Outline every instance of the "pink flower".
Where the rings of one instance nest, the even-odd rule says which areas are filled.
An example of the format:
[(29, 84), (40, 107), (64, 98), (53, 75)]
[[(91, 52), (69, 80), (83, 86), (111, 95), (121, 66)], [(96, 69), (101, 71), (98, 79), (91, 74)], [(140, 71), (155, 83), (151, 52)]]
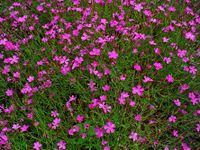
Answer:
[(179, 49), (178, 51), (178, 55), (177, 53), (178, 57), (182, 58), (186, 56), (187, 51), (185, 50), (183, 50)]
[(66, 33), (62, 35), (62, 39), (65, 40), (67, 40), (70, 44), (71, 40), (70, 37), (71, 39), (71, 35), (67, 33)]
[(173, 76), (169, 74), (169, 75), (166, 76), (166, 78), (167, 82), (172, 83), (174, 82)]
[(55, 111), (51, 111), (51, 116), (55, 118), (59, 116), (58, 112), (57, 111), (56, 109)]
[(138, 114), (134, 117), (136, 121), (140, 122), (142, 119), (141, 115), (139, 114)]
[(110, 147), (109, 146), (105, 146), (103, 150), (110, 150)]
[(77, 115), (76, 120), (80, 123), (82, 123), (85, 117), (80, 115)]
[(30, 93), (32, 90), (32, 88), (29, 83), (26, 83), (25, 85), (21, 90), (22, 93), (25, 94)]
[(131, 107), (134, 107), (136, 103), (134, 101), (130, 101), (129, 104)]
[(185, 83), (185, 84), (180, 86), (180, 94), (187, 90), (188, 88), (189, 90), (189, 86)]
[(24, 15), (26, 16), (20, 17), (18, 18), (17, 21), (23, 23), (21, 22), (25, 22), (28, 17), (29, 16)]
[(196, 74), (197, 70), (195, 66), (189, 66), (189, 72), (192, 74)]
[(148, 17), (151, 17), (153, 15), (151, 11), (149, 10), (144, 10), (144, 14)]
[(191, 149), (186, 143), (182, 143), (181, 145), (183, 150), (191, 150)]
[(156, 70), (161, 70), (163, 67), (161, 63), (157, 62), (156, 61), (153, 65), (155, 66)]
[(110, 52), (108, 52), (109, 59), (117, 59), (118, 57), (118, 53), (114, 50)]
[(169, 41), (169, 38), (165, 37), (163, 37), (163, 42), (166, 43)]
[(77, 132), (79, 132), (80, 128), (78, 125), (76, 125), (72, 126), (68, 131), (68, 134), (71, 135), (73, 135)]
[(52, 127), (50, 128), (55, 129), (60, 126), (61, 119), (59, 118), (55, 118), (52, 123)]
[(61, 150), (65, 150), (66, 148), (66, 142), (62, 140), (60, 140), (57, 144), (58, 148)]
[(60, 70), (60, 72), (64, 75), (65, 75), (70, 71), (70, 67), (67, 65), (63, 65)]
[(198, 98), (196, 97), (194, 92), (189, 92), (188, 98), (189, 97), (191, 99), (191, 103), (194, 105), (197, 105), (198, 103)]
[(42, 146), (42, 144), (38, 142), (35, 142), (34, 145), (33, 149), (34, 148), (36, 150), (40, 150), (40, 149)]
[(200, 132), (200, 123), (196, 125), (196, 131), (199, 132)]
[(96, 85), (96, 83), (91, 80), (88, 85), (90, 89), (91, 92), (95, 92), (97, 90)]
[(141, 85), (137, 85), (137, 86), (132, 88), (132, 93), (134, 94), (138, 94), (136, 95), (142, 96), (144, 91), (144, 89)]
[(166, 146), (165, 145), (164, 150), (169, 150), (168, 146)]
[(84, 127), (86, 130), (90, 128), (90, 124), (84, 124)]
[(97, 48), (93, 48), (93, 49), (89, 54), (92, 56), (100, 56), (100, 54), (101, 50)]
[(158, 48), (154, 48), (154, 52), (158, 55), (160, 55), (160, 49)]
[(102, 87), (103, 91), (104, 91), (106, 92), (110, 90), (110, 86), (107, 84)]
[(140, 71), (142, 70), (141, 66), (139, 64), (135, 64), (134, 67), (135, 70)]
[(115, 20), (111, 20), (110, 23), (110, 27), (113, 27), (117, 25), (119, 23)]
[(34, 76), (30, 76), (27, 78), (28, 82), (30, 82), (34, 81)]
[(181, 103), (179, 99), (175, 100), (174, 101), (174, 102), (176, 106), (181, 106)]
[(73, 30), (72, 33), (74, 36), (78, 36), (79, 34), (79, 30)]
[(191, 40), (191, 41), (195, 41), (195, 37), (196, 38), (194, 34), (192, 32), (188, 32), (185, 34), (185, 38)]
[(15, 72), (14, 74), (13, 72), (13, 76), (16, 78), (20, 78), (20, 73), (19, 72)]
[(28, 125), (24, 125), (20, 128), (21, 132), (26, 132), (28, 130), (29, 126)]
[(170, 122), (176, 122), (176, 116), (171, 115), (168, 120)]
[(105, 126), (104, 124), (104, 128), (106, 131), (106, 133), (111, 134), (109, 133), (114, 133), (115, 129), (115, 124), (114, 124), (110, 121), (109, 120)]
[(178, 130), (173, 130), (172, 134), (173, 134), (174, 137), (178, 137)]
[(84, 60), (83, 57), (77, 57), (77, 55), (73, 61), (72, 69), (74, 69), (78, 67), (82, 64)]
[(101, 127), (100, 129), (98, 126), (94, 129), (95, 135), (96, 133), (97, 138), (99, 138), (103, 137), (104, 133), (104, 131)]
[(105, 146), (108, 142), (109, 141), (102, 140), (101, 142), (102, 146)]
[(121, 81), (125, 81), (126, 79), (126, 75), (122, 74), (121, 76), (120, 74), (120, 79)]
[(84, 32), (81, 38), (82, 41), (89, 40), (90, 38), (90, 36), (89, 36)]
[(41, 5), (38, 5), (36, 9), (39, 11), (43, 11), (44, 9), (45, 8)]
[(12, 89), (7, 89), (6, 91), (6, 95), (10, 97), (13, 96), (14, 92)]
[(16, 130), (20, 128), (21, 126), (18, 124), (13, 124), (12, 129)]
[(168, 9), (169, 11), (174, 12), (176, 11), (176, 8), (172, 6), (171, 5)]
[(126, 104), (125, 103), (126, 98), (130, 97), (129, 96), (128, 92), (122, 92), (119, 98), (118, 99), (119, 103), (122, 105)]
[(143, 8), (142, 4), (135, 4), (134, 10), (139, 11), (137, 12), (141, 12), (141, 11), (144, 7)]
[(16, 47), (12, 42), (8, 41), (6, 41), (5, 44), (5, 49), (8, 50), (12, 50), (16, 49)]
[(145, 76), (144, 77), (143, 82), (145, 83), (149, 82), (153, 82), (153, 79), (149, 78), (151, 77)]
[(138, 133), (134, 132), (135, 131), (132, 131), (129, 137), (129, 138), (133, 140), (133, 142), (137, 140), (138, 138)]

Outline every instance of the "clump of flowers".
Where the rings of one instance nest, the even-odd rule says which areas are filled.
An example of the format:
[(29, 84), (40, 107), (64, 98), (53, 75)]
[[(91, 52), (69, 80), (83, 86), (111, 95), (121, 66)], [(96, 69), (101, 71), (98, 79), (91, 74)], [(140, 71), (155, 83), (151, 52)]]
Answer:
[(122, 0), (118, 1), (110, 0), (59, 0), (55, 1), (39, 0), (18, 1), (2, 1), (0, 21), (1, 26), (0, 35), (0, 134), (0, 149), (53, 149), (57, 150), (74, 149), (102, 149), (106, 150), (115, 149), (180, 149), (187, 150), (200, 148), (199, 142), (200, 124), (199, 120), (200, 88), (199, 62), (200, 52), (199, 44), (200, 14), (191, 6), (194, 4), (193, 0), (162, 0), (157, 1), (145, 0)]

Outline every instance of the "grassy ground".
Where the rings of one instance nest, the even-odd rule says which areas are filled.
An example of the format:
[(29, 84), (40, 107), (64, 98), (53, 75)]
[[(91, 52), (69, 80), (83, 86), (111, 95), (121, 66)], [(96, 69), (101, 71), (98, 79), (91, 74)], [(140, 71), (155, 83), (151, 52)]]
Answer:
[[(186, 8), (188, 4), (184, 1), (181, 5), (174, 0), (169, 2), (161, 0), (143, 0), (147, 4), (142, 4), (141, 11), (137, 9), (139, 5), (130, 4), (124, 5), (119, 1), (115, 1), (102, 5), (94, 2), (90, 3), (84, 0), (77, 5), (69, 1), (60, 2), (56, 1), (34, 1), (30, 4), (22, 0), (17, 4), (10, 1), (2, 1), (0, 7), (1, 32), (0, 45), (1, 52), (0, 67), (0, 127), (1, 131), (0, 138), (0, 149), (12, 149), (16, 150), (35, 149), (67, 149), (71, 150), (88, 149), (114, 149), (119, 150), (124, 149), (185, 149), (198, 149), (200, 145), (200, 123), (199, 119), (200, 113), (200, 94), (199, 57), (197, 53), (200, 44), (199, 31), (200, 17)], [(133, 88), (139, 85), (143, 86), (144, 90), (141, 95), (133, 93)], [(108, 122), (114, 123), (113, 133), (109, 133), (106, 127)], [(93, 48), (100, 48), (100, 55), (92, 55)], [(101, 128), (104, 135), (98, 139), (97, 127)], [(111, 58), (108, 53), (113, 51), (117, 53), (118, 58)], [(70, 100), (71, 95), (75, 97), (74, 101), (70, 102), (71, 107), (65, 107)], [(131, 131), (137, 134), (135, 140), (130, 138)], [(156, 69), (155, 63), (161, 63), (162, 69)], [(167, 9), (171, 6), (177, 9), (172, 13)], [(145, 76), (149, 77), (154, 81), (144, 82)], [(125, 98), (120, 98), (124, 91), (129, 95)], [(141, 120), (134, 119), (137, 114), (141, 114)], [(84, 117), (83, 121), (76, 118), (79, 114)], [(170, 116), (176, 116), (176, 121), (170, 121)], [(169, 75), (173, 77), (172, 82), (165, 78)], [(73, 34), (77, 29), (81, 32), (77, 36)], [(89, 36), (88, 40), (84, 40), (84, 32)], [(108, 91), (102, 88), (105, 84), (109, 86)], [(195, 38), (186, 36), (190, 31)], [(152, 14), (144, 14), (144, 10), (149, 10)], [(133, 67), (137, 64), (141, 66), (141, 70)], [(13, 56), (18, 56), (18, 60), (14, 63)], [(65, 74), (62, 68), (71, 69)], [(52, 116), (52, 111), (57, 111), (58, 115)], [(107, 24), (101, 23), (101, 19), (106, 19)], [(118, 23), (114, 26), (111, 25), (114, 20)], [(184, 84), (189, 86), (185, 89), (181, 88)], [(180, 105), (173, 101), (180, 99)], [(164, 42), (163, 38), (169, 38), (169, 41)], [(71, 136), (69, 132), (76, 127)], [(63, 37), (66, 33), (70, 35), (67, 38)], [(49, 126), (54, 123), (55, 129)], [(57, 119), (61, 119), (59, 123), (55, 123)], [(36, 142), (40, 142), (41, 146), (37, 146)], [(24, 21), (22, 16), (28, 16)], [(181, 52), (186, 49), (185, 55)], [(82, 58), (83, 62), (76, 60)], [(167, 57), (172, 62), (167, 62)], [(19, 78), (15, 73), (20, 73)], [(13, 42), (14, 47), (8, 41)], [(112, 107), (109, 113), (108, 107)], [(30, 77), (35, 78), (32, 82)], [(121, 75), (125, 76), (124, 81)], [(142, 2), (137, 0), (137, 4)], [(125, 102), (120, 104), (120, 100)], [(70, 8), (74, 9), (68, 12)]]

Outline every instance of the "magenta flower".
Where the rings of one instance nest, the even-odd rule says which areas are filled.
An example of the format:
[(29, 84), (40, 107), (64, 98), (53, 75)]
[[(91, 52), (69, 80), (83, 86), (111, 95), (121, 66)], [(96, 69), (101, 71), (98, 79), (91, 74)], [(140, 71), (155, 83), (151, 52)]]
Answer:
[(196, 131), (199, 132), (200, 132), (200, 123), (196, 125)]
[(195, 41), (195, 36), (192, 32), (188, 32), (185, 34), (185, 38), (191, 40), (191, 41)]
[(135, 5), (134, 10), (135, 10), (139, 12), (142, 12), (140, 11), (144, 8), (141, 3), (139, 4), (135, 4), (134, 7)]
[(28, 130), (29, 126), (28, 125), (24, 125), (20, 128), (21, 132), (26, 132)]
[(142, 69), (140, 65), (139, 64), (135, 64), (133, 68), (138, 71), (141, 71)]
[(103, 137), (104, 133), (104, 130), (101, 128), (98, 127), (98, 125), (95, 129), (94, 127), (94, 131), (95, 133), (97, 138), (99, 138)]
[(174, 137), (178, 137), (178, 130), (173, 130), (172, 134)]
[(173, 76), (169, 74), (169, 75), (166, 76), (166, 79), (168, 83), (173, 83), (174, 81)]
[(55, 118), (59, 116), (59, 112), (58, 114), (57, 110), (53, 111), (51, 111), (51, 116)]
[(102, 146), (105, 146), (108, 142), (109, 141), (102, 140), (101, 142)]
[(6, 95), (10, 97), (13, 96), (14, 92), (12, 89), (7, 89), (6, 91)]
[(142, 121), (142, 118), (140, 114), (138, 114), (134, 117), (135, 119), (135, 120), (139, 122)]
[(114, 124), (110, 121), (109, 120), (105, 126), (104, 124), (104, 128), (106, 132), (106, 133), (111, 134), (109, 133), (114, 133), (115, 131), (115, 124)]
[(15, 72), (14, 74), (13, 72), (13, 76), (16, 78), (20, 78), (20, 73), (19, 72)]
[(126, 75), (122, 74), (121, 76), (120, 74), (120, 79), (121, 81), (125, 81), (126, 79)]
[(172, 61), (170, 57), (164, 57), (164, 59), (163, 59), (166, 63), (167, 64), (171, 63), (171, 61)]
[(96, 85), (96, 83), (95, 82), (91, 80), (88, 84), (89, 87), (91, 92), (95, 92), (97, 90)]
[(57, 144), (57, 145), (59, 149), (60, 150), (65, 150), (66, 148), (66, 142), (62, 140), (60, 140)]
[(161, 63), (157, 62), (156, 62), (152, 65), (154, 65), (156, 70), (161, 70), (163, 67)]
[(151, 77), (145, 76), (144, 77), (143, 81), (144, 83), (153, 82), (153, 79), (149, 78)]
[(129, 104), (131, 107), (134, 107), (136, 103), (134, 101), (130, 101)]
[(144, 89), (141, 85), (137, 85), (137, 86), (132, 88), (132, 93), (135, 95), (136, 94), (140, 96), (142, 96), (144, 91)]
[(174, 99), (174, 104), (177, 106), (181, 106), (181, 103), (179, 99), (175, 100)]
[(171, 115), (168, 120), (170, 122), (176, 122), (176, 116)]
[(181, 145), (183, 150), (191, 150), (191, 149), (186, 143), (182, 143)]
[(189, 66), (189, 72), (192, 74), (196, 74), (197, 70), (195, 66)]
[(80, 127), (77, 125), (72, 126), (68, 131), (69, 136), (70, 135), (74, 135), (76, 133), (80, 131)]
[(52, 124), (54, 125), (52, 126), (58, 127), (60, 125), (61, 119), (60, 118), (56, 118), (54, 119)]
[(122, 92), (119, 98), (118, 99), (119, 103), (122, 105), (124, 105), (126, 100), (126, 98), (130, 97), (129, 96), (128, 92)]
[(187, 85), (186, 83), (180, 86), (180, 94), (181, 94), (188, 89), (189, 89), (188, 83)]
[(110, 150), (110, 147), (109, 146), (105, 146), (103, 150)]
[(178, 55), (177, 53), (178, 57), (182, 58), (186, 56), (187, 51), (185, 50), (183, 50), (179, 49), (178, 51)]
[(118, 53), (114, 50), (110, 52), (108, 52), (109, 59), (117, 59), (118, 57)]
[(12, 129), (16, 130), (20, 128), (21, 126), (18, 124), (13, 124)]
[(102, 87), (103, 91), (104, 91), (106, 92), (110, 90), (110, 86), (107, 84)]
[(30, 76), (27, 78), (28, 82), (30, 82), (34, 81), (34, 76)]
[(137, 140), (138, 140), (138, 133), (137, 133), (133, 131), (132, 131), (129, 137), (129, 138), (133, 140), (133, 142)]
[(81, 138), (84, 139), (88, 136), (87, 135), (86, 133), (81, 133)]
[(77, 115), (76, 120), (80, 123), (82, 123), (85, 117), (80, 115)]
[(92, 56), (100, 56), (100, 54), (101, 50), (97, 48), (93, 48), (93, 49), (89, 54)]
[(38, 142), (35, 142), (34, 145), (33, 149), (34, 148), (36, 150), (40, 150), (40, 149), (42, 146), (42, 144)]

